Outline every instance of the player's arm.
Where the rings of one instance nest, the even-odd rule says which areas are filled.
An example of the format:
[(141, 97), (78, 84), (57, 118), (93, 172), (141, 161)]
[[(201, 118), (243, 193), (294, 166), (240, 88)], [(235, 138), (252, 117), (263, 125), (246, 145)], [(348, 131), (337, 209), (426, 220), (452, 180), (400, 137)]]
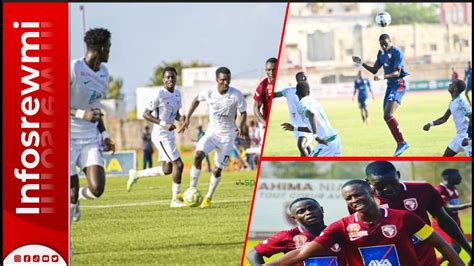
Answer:
[(274, 261), (264, 265), (272, 265), (276, 266), (283, 265), (293, 265), (313, 256), (322, 255), (327, 252), (326, 248), (317, 242), (313, 240), (312, 242), (305, 244), (302, 248), (291, 251)]
[(375, 75), (378, 71), (380, 69), (381, 65), (376, 64), (373, 66), (371, 66), (362, 61), (362, 59), (358, 56), (352, 56), (352, 58), (353, 62), (359, 64), (371, 73)]
[(192, 115), (198, 106), (199, 106), (200, 102), (198, 99), (198, 96), (196, 96), (193, 100), (191, 104), (187, 114), (185, 117), (183, 126), (178, 131), (178, 133), (182, 133), (183, 132), (188, 128), (190, 123), (190, 119)]
[(244, 111), (240, 113), (241, 118), (240, 121), (238, 133), (239, 137), (244, 138), (242, 139), (247, 139), (247, 137), (244, 133), (244, 129), (246, 124), (247, 118), (247, 113), (248, 112)]
[(310, 129), (307, 127), (297, 127), (289, 123), (285, 123), (287, 122), (281, 124), (282, 128), (283, 129), (287, 131), (297, 131), (301, 132), (312, 133)]
[(357, 89), (355, 83), (354, 85), (354, 89), (352, 99), (352, 101), (354, 101), (356, 93), (357, 93)]
[(451, 113), (450, 109), (447, 109), (447, 110), (443, 116), (434, 120), (433, 121), (428, 123), (423, 126), (423, 130), (427, 131), (433, 126), (435, 126), (443, 124), (448, 120), (451, 114)]
[[(398, 78), (400, 76), (401, 70), (402, 69), (396, 69), (396, 70), (390, 73), (386, 74), (384, 74), (382, 79)], [(380, 79), (377, 75), (376, 77), (375, 75), (374, 80), (380, 80)]]
[[(101, 134), (105, 147), (105, 151), (112, 151), (112, 154), (116, 153), (115, 152), (115, 146), (114, 142), (110, 139), (110, 135), (109, 134), (106, 130), (105, 125), (102, 118), (102, 114), (100, 114), (100, 117), (98, 121), (97, 127), (98, 129)], [(100, 113), (100, 108), (99, 111)]]
[(282, 92), (280, 91), (276, 92), (274, 92), (273, 97), (273, 98), (277, 98), (282, 97), (284, 96)]
[(258, 253), (255, 249), (256, 248), (251, 248), (253, 249), (249, 251), (246, 256), (251, 265), (260, 265), (265, 263), (265, 262), (262, 255)]
[(445, 232), (463, 248), (468, 254), (472, 254), (472, 248), (459, 227), (453, 219), (447, 213), (445, 209), (442, 207), (429, 211), (431, 215), (435, 218), (440, 228)]
[(449, 261), (449, 265), (457, 265), (461, 266), (465, 264), (463, 262), (458, 255), (451, 246), (446, 243), (437, 233), (433, 231), (432, 233), (425, 241), (432, 246), (438, 250), (443, 256), (445, 258)]
[(75, 117), (86, 120), (91, 122), (95, 122), (99, 121), (102, 115), (99, 108), (90, 108), (85, 110), (73, 108), (71, 108), (70, 111), (70, 116)]
[(327, 141), (326, 140), (321, 138), (316, 134), (317, 130), (317, 119), (313, 112), (306, 110), (307, 114), (311, 128), (313, 135), (314, 133), (315, 140), (319, 143), (326, 145), (327, 145)]
[(259, 123), (265, 124), (266, 123), (264, 118), (262, 114), (261, 113), (260, 108), (261, 110), (262, 103), (260, 102), (255, 101), (254, 104), (253, 110), (256, 117)]
[(375, 100), (374, 94), (372, 90), (370, 82), (368, 82), (369, 91), (371, 95), (373, 100)]
[(171, 131), (177, 128), (176, 127), (174, 124), (168, 123), (165, 121), (153, 116), (152, 113), (153, 111), (149, 109), (146, 108), (143, 114), (143, 118), (146, 120), (155, 124), (157, 124), (170, 131)]

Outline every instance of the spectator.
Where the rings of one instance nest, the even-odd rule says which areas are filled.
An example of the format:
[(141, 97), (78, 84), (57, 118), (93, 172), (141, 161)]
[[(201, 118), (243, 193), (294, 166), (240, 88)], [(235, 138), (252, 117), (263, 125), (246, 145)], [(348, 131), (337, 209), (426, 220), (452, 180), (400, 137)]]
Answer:
[(148, 124), (146, 127), (145, 125), (145, 131), (142, 135), (142, 139), (143, 143), (142, 145), (143, 153), (143, 169), (150, 168), (154, 167), (153, 166), (152, 159), (153, 149), (153, 145), (151, 140), (151, 136), (149, 128)]

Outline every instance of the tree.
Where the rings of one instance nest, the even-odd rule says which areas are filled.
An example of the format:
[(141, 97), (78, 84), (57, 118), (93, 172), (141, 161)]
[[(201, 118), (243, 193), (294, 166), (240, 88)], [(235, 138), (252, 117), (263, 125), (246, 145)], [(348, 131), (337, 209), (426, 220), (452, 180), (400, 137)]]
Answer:
[(200, 67), (209, 67), (212, 65), (211, 64), (199, 62), (200, 61), (190, 61), (192, 62), (186, 64), (182, 62), (179, 60), (174, 60), (176, 61), (166, 62), (164, 61), (155, 68), (153, 75), (151, 79), (151, 86), (159, 86), (163, 85), (162, 77), (162, 73), (165, 67), (170, 66), (170, 67), (174, 67), (177, 71), (178, 75), (177, 80), (177, 84), (180, 85), (182, 84), (181, 74), (183, 68)]
[(118, 99), (122, 100), (124, 97), (125, 96), (121, 93), (121, 89), (123, 85), (123, 81), (122, 78), (118, 77), (113, 77), (112, 74), (109, 78), (108, 84), (107, 99)]
[(437, 12), (439, 9), (439, 4), (432, 4), (428, 6), (422, 5), (418, 3), (390, 3), (385, 5), (385, 11), (391, 15), (392, 19), (391, 25), (422, 23), (434, 24), (440, 22)]

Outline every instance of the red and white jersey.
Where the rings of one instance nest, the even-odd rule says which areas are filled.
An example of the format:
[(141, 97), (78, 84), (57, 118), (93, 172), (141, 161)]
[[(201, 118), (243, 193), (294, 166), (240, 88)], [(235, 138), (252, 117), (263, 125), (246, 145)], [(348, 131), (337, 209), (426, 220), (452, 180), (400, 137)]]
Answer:
[[(106, 65), (102, 64), (97, 72), (93, 71), (85, 62), (83, 57), (79, 59), (76, 59), (71, 62), (70, 77), (70, 107), (76, 109), (80, 109), (84, 110), (92, 108), (100, 108), (100, 100), (106, 96), (108, 85), (109, 73)], [(71, 117), (71, 139), (82, 138), (91, 138), (96, 137), (100, 134), (97, 128), (97, 123), (93, 123), (89, 121), (75, 117)]]
[(390, 209), (381, 209), (382, 213), (382, 217), (377, 221), (369, 224), (361, 220), (358, 213), (355, 213), (339, 220), (330, 225), (314, 240), (328, 249), (336, 243), (339, 243), (344, 254), (348, 265), (354, 266), (377, 265), (429, 265), (417, 263), (417, 255), (412, 242), (411, 238), (414, 237), (421, 241), (425, 240), (433, 233), (433, 229), (427, 225), (416, 215), (410, 212), (406, 211)]
[[(176, 87), (173, 92), (168, 91), (166, 88), (162, 87), (158, 91), (156, 97), (148, 103), (147, 110), (153, 111), (152, 115), (160, 120), (173, 125), (176, 121), (175, 120), (179, 111), (182, 107), (182, 100), (180, 91)], [(164, 129), (164, 127), (158, 124), (154, 124), (152, 133), (153, 139), (157, 139), (168, 138), (174, 137), (175, 132)]]
[(209, 110), (209, 124), (205, 135), (212, 134), (218, 136), (221, 140), (225, 142), (234, 140), (237, 134), (237, 128), (235, 122), (237, 115), (237, 110), (241, 113), (246, 111), (246, 103), (243, 94), (237, 89), (233, 87), (229, 87), (227, 92), (224, 95), (220, 94), (216, 88), (212, 88), (202, 91), (198, 96), (198, 101), (204, 101), (208, 104)]
[[(439, 192), (439, 193), (443, 201), (444, 206), (445, 205), (449, 203), (451, 205), (458, 205), (460, 204), (459, 197), (459, 193), (456, 188), (452, 189), (451, 189), (441, 182), (439, 185), (434, 188)], [(460, 219), (457, 210), (447, 210), (446, 208), (446, 211), (456, 222), (460, 227)]]
[[(307, 243), (312, 241), (316, 236), (310, 232), (303, 229), (303, 228), (299, 226), (288, 230), (281, 231), (271, 236), (267, 239), (261, 242), (254, 247), (257, 253), (268, 258), (276, 254), (281, 253), (287, 253), (295, 249), (299, 249)], [(344, 256), (342, 251), (338, 243), (335, 243), (330, 249), (327, 254), (318, 257), (326, 259), (333, 260), (331, 265), (335, 266), (337, 265), (342, 266), (346, 265)], [(320, 264), (316, 265), (326, 265), (319, 261)], [(300, 266), (305, 264), (301, 263), (296, 265)]]
[(261, 109), (263, 118), (266, 120), (268, 117), (269, 107), (272, 96), (273, 86), (271, 82), (269, 82), (268, 77), (266, 77), (262, 79), (257, 87), (253, 97), (254, 101), (262, 105)]

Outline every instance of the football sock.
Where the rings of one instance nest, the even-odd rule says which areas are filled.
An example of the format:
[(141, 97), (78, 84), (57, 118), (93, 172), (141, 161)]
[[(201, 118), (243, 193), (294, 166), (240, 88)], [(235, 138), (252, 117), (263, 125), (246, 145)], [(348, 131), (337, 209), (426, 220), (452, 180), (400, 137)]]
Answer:
[(96, 199), (97, 197), (91, 192), (87, 186), (84, 186), (79, 189), (79, 199)]
[(391, 116), (386, 122), (393, 136), (397, 143), (398, 144), (400, 144), (404, 142), (404, 139), (402, 134), (399, 128), (399, 125), (395, 117)]
[(158, 167), (149, 168), (137, 171), (136, 174), (137, 178), (141, 177), (156, 176), (163, 176), (165, 175), (163, 171), (162, 166), (156, 166)]
[(177, 199), (177, 195), (180, 191), (181, 184), (178, 184), (173, 182), (172, 185), (172, 200), (176, 200)]
[(220, 182), (221, 181), (221, 177), (216, 177), (212, 174), (210, 179), (209, 190), (207, 194), (206, 195), (207, 198), (212, 198), (213, 194), (214, 194), (215, 190)]
[(71, 202), (70, 207), (70, 216), (69, 214), (70, 221), (70, 225), (72, 224), (73, 214), (76, 208), (77, 204), (72, 204)]
[(197, 169), (194, 165), (191, 167), (190, 174), (190, 187), (194, 187), (194, 189), (197, 185), (198, 180), (200, 175), (201, 169)]

